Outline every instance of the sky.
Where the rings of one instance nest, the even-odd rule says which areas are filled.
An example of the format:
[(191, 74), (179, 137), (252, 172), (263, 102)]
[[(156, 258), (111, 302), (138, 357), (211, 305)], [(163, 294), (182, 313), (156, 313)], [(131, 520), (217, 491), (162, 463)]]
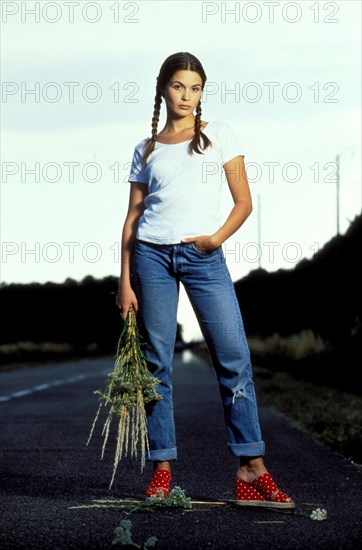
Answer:
[[(232, 279), (236, 281), (260, 266), (266, 270), (291, 269), (303, 258), (309, 258), (337, 233), (337, 193), (336, 158), (339, 154), (339, 230), (342, 235), (361, 210), (361, 2), (357, 0), (333, 2), (315, 1), (259, 1), (249, 2), (153, 1), (124, 2), (101, 0), (94, 2), (9, 1), (1, 2), (1, 71), (2, 89), (1, 112), (1, 283), (64, 282), (66, 278), (119, 276), (121, 233), (128, 206), (129, 186), (128, 175), (135, 144), (150, 135), (156, 80), (161, 64), (172, 52), (189, 51), (200, 59), (208, 78), (202, 97), (202, 118), (230, 123), (242, 147), (255, 209), (240, 229), (222, 245)], [(178, 318), (187, 341), (200, 338), (201, 333), (185, 292), (181, 286)], [(222, 188), (222, 215), (225, 220), (233, 205), (227, 183)], [(162, 105), (159, 131), (165, 123), (165, 109)]]

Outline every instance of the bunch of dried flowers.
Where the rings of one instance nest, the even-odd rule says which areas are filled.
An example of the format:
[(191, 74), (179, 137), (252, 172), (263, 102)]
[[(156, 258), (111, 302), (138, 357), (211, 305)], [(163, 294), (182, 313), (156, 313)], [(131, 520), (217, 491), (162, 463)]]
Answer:
[(142, 472), (145, 465), (145, 457), (149, 450), (145, 405), (150, 402), (162, 399), (156, 388), (160, 381), (148, 370), (142, 347), (141, 337), (138, 330), (135, 311), (130, 306), (125, 324), (118, 341), (114, 367), (112, 371), (108, 373), (104, 391), (95, 389), (94, 394), (99, 395), (100, 404), (94, 419), (86, 446), (91, 439), (102, 405), (110, 405), (110, 409), (102, 431), (104, 437), (101, 456), (102, 460), (109, 434), (111, 422), (114, 417), (118, 417), (118, 429), (113, 471), (109, 489), (112, 487), (117, 467), (122, 457), (130, 453), (131, 458), (137, 455), (137, 448), (141, 447), (141, 468)]

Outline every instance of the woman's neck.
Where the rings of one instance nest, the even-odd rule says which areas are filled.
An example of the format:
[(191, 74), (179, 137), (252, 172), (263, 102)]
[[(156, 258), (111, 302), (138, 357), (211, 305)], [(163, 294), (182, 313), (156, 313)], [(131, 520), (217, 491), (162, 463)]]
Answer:
[(195, 120), (195, 115), (191, 115), (182, 119), (178, 118), (173, 118), (169, 117), (168, 116), (164, 127), (159, 134), (175, 135), (179, 135), (183, 132), (189, 131), (194, 128)]

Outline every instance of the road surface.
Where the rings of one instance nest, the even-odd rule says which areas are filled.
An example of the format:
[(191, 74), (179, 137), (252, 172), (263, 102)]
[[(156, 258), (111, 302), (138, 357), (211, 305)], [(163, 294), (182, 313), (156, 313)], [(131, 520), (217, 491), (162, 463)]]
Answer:
[[(342, 457), (331, 452), (260, 405), (260, 421), (267, 448), (266, 465), (278, 484), (298, 502), (294, 513), (279, 512), (261, 508), (241, 508), (214, 504), (194, 505), (192, 511), (173, 509), (127, 515), (127, 509), (119, 507), (124, 499), (142, 499), (151, 474), (151, 464), (140, 474), (139, 463), (126, 462), (120, 465), (113, 487), (108, 491), (113, 466), (114, 440), (109, 441), (104, 458), (100, 460), (102, 423), (100, 419), (90, 444), (84, 446), (99, 402), (92, 391), (103, 386), (106, 375), (113, 368), (113, 359), (86, 359), (7, 372), (1, 375), (1, 531), (0, 540), (1, 548), (68, 549), (113, 549), (114, 530), (122, 519), (132, 519), (134, 541), (141, 544), (151, 535), (158, 538), (156, 549), (261, 549), (356, 550), (362, 547), (362, 471)], [(175, 354), (174, 371), (174, 393), (176, 428), (178, 443), (178, 459), (173, 468), (173, 486), (178, 485), (195, 501), (214, 501), (233, 498), (234, 479), (237, 463), (226, 447), (226, 434), (215, 375), (209, 366), (189, 351)], [(308, 515), (317, 508), (327, 509), (327, 521), (312, 521)]]

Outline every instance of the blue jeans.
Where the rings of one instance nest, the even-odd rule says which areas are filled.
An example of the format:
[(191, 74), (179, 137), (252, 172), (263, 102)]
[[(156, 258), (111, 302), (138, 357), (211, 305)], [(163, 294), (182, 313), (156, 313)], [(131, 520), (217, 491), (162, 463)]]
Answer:
[(239, 306), (221, 245), (210, 253), (199, 251), (193, 243), (182, 243), (167, 245), (149, 243), (136, 239), (132, 261), (131, 277), (132, 285), (137, 297), (139, 309), (137, 319), (141, 336), (144, 341), (144, 353), (150, 371), (161, 381), (157, 388), (163, 399), (146, 407), (150, 452), (146, 455), (147, 460), (164, 461), (175, 460), (177, 456), (172, 393), (172, 367), (177, 325), (177, 310), (179, 295), (179, 282), (183, 284), (196, 316), (214, 366), (219, 386), (228, 438), (228, 448), (236, 456), (264, 456), (265, 446), (261, 437), (249, 350)]

